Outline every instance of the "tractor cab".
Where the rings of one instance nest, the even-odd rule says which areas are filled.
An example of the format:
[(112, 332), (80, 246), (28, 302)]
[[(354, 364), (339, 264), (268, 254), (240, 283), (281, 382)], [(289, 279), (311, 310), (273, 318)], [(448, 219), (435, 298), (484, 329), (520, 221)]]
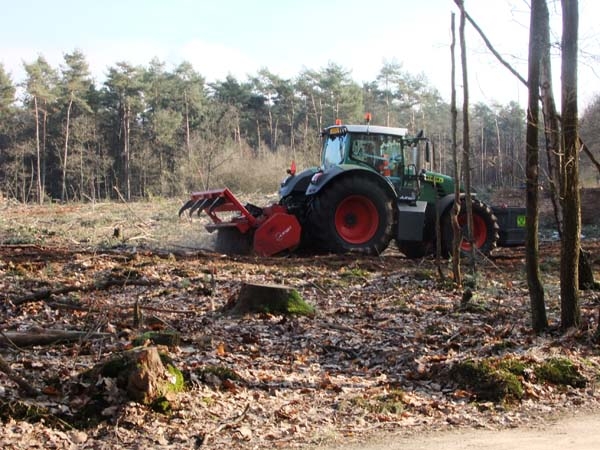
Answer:
[(414, 138), (407, 138), (407, 130), (403, 128), (362, 125), (336, 125), (324, 128), (323, 133), (322, 169), (326, 171), (331, 167), (340, 166), (357, 166), (372, 170), (389, 179), (399, 192), (408, 188), (417, 188), (419, 177), (428, 158), (423, 158), (422, 151), (417, 148), (418, 144), (426, 139), (419, 135)]

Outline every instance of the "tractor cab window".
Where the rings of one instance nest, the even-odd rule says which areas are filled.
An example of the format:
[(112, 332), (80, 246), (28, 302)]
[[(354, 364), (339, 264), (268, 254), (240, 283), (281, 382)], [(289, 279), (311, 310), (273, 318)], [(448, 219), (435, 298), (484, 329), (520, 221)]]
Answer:
[(323, 159), (322, 163), (325, 168), (335, 165), (342, 164), (344, 160), (345, 150), (349, 136), (349, 134), (343, 134), (324, 136)]
[(353, 138), (350, 151), (350, 158), (367, 164), (375, 169), (379, 171), (383, 163), (392, 167), (401, 163), (402, 159), (402, 142), (400, 136), (394, 136), (378, 134), (353, 134)]
[(405, 166), (406, 175), (416, 175), (419, 171), (422, 161), (421, 163), (420, 153), (415, 145), (414, 147), (409, 147), (405, 148), (404, 156)]

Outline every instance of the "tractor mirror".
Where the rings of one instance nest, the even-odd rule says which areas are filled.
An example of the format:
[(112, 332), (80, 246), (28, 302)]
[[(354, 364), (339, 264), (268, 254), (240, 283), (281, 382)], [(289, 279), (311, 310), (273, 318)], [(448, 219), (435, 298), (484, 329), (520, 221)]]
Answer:
[(426, 141), (425, 152), (425, 159), (428, 164), (430, 161), (430, 149), (429, 140)]

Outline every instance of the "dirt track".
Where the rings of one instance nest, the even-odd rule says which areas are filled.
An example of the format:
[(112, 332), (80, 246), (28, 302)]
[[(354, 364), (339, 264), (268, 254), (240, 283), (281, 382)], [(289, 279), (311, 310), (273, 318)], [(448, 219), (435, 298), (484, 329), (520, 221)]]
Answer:
[(424, 434), (407, 437), (387, 436), (379, 441), (334, 447), (329, 447), (328, 450), (451, 450), (464, 450), (468, 449), (487, 450), (513, 450), (519, 448), (531, 450), (546, 450), (550, 449), (573, 450), (595, 450), (600, 448), (600, 435), (596, 431), (600, 426), (600, 415), (581, 415), (583, 416), (567, 417), (551, 422), (540, 428), (518, 428), (499, 430), (463, 430)]

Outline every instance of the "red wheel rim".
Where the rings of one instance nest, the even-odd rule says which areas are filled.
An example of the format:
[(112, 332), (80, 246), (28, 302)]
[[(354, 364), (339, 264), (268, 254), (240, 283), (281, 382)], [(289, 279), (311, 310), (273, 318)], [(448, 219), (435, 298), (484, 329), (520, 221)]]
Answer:
[(379, 225), (379, 216), (376, 208), (374, 204), (369, 198), (359, 195), (353, 195), (344, 199), (338, 206), (335, 213), (335, 224), (336, 230), (340, 237), (350, 244), (362, 244), (372, 239), (376, 232)]
[[(487, 227), (485, 221), (481, 216), (477, 214), (473, 214), (473, 241), (477, 249), (481, 248), (485, 243), (487, 239)], [(465, 233), (464, 231), (463, 235), (467, 234), (467, 214), (459, 214), (458, 221), (461, 227), (464, 227)], [(465, 251), (469, 251), (471, 247), (470, 243), (465, 239), (463, 239), (460, 246), (461, 250)]]

